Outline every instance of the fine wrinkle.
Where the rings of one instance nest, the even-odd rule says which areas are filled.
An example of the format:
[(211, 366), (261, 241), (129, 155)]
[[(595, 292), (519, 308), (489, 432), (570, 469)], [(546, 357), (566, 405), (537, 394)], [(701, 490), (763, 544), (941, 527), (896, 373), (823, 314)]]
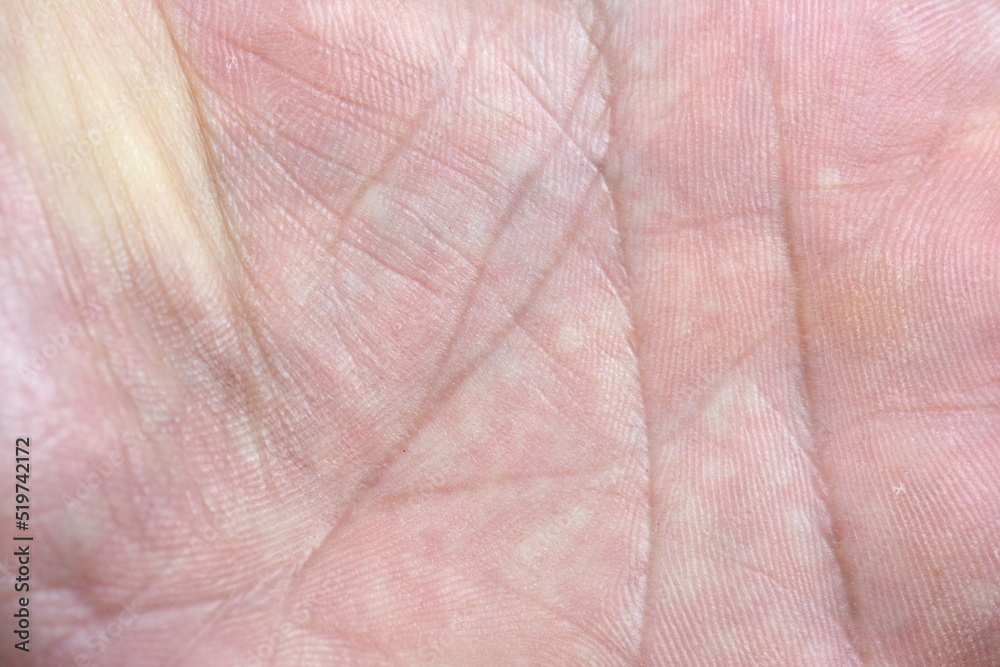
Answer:
[[(228, 250), (240, 266), (240, 276), (247, 282), (252, 273), (244, 261), (231, 213), (224, 204), (223, 191), (223, 179), (212, 152), (209, 126), (206, 120), (200, 97), (194, 85), (194, 78), (187, 63), (170, 20), (161, 2), (155, 2), (155, 7), (173, 52), (173, 56), (182, 75), (187, 89), (188, 102), (193, 114), (201, 149), (203, 165), (211, 187), (215, 214), (223, 233)], [(263, 461), (269, 460), (266, 444), (269, 440), (264, 418), (273, 413), (273, 406), (269, 405), (268, 395), (259, 388), (265, 386), (279, 387), (282, 374), (268, 353), (264, 335), (252, 317), (244, 317), (241, 327), (250, 339), (250, 349), (246, 351), (247, 355), (262, 365), (266, 375), (265, 382), (247, 384), (248, 420), (256, 435), (256, 443)], [(228, 294), (232, 299), (235, 312), (252, 313), (244, 287), (246, 283), (228, 282)], [(213, 255), (221, 275), (226, 277), (230, 275), (220, 257)], [(203, 230), (204, 221), (198, 220), (198, 227)], [(269, 475), (269, 466), (264, 466), (264, 475)]]
[(607, 81), (608, 127), (605, 154), (598, 161), (598, 170), (611, 203), (613, 224), (618, 246), (618, 257), (622, 264), (624, 284), (620, 297), (627, 316), (628, 340), (635, 363), (636, 380), (642, 420), (642, 440), (645, 446), (647, 485), (647, 523), (646, 572), (639, 635), (636, 648), (638, 662), (643, 665), (647, 662), (645, 655), (650, 632), (649, 626), (656, 603), (651, 582), (653, 565), (656, 556), (657, 526), (654, 522), (654, 482), (656, 478), (651, 451), (648, 390), (644, 375), (634, 307), (634, 296), (636, 289), (634, 274), (630, 267), (626, 223), (619, 194), (619, 174), (609, 175), (609, 162), (614, 158), (617, 145), (617, 107), (619, 82), (616, 77), (613, 59), (610, 54), (612, 27), (608, 11), (602, 0), (594, 0), (596, 21), (594, 28), (587, 33), (603, 62)]
[(814, 385), (809, 350), (809, 333), (806, 321), (806, 295), (803, 286), (802, 252), (796, 240), (794, 222), (794, 211), (789, 190), (788, 140), (786, 134), (791, 126), (783, 107), (780, 91), (781, 79), (780, 63), (772, 45), (768, 61), (764, 65), (775, 123), (774, 140), (779, 186), (775, 195), (777, 212), (791, 280), (791, 295), (797, 340), (799, 369), (798, 380), (806, 441), (803, 447), (815, 471), (817, 482), (815, 492), (823, 507), (830, 526), (829, 531), (823, 531), (839, 574), (840, 584), (846, 606), (845, 616), (842, 620), (844, 632), (858, 661), (862, 659), (857, 640), (858, 613), (855, 587), (851, 568), (841, 544), (835, 505), (830, 496), (831, 479), (823, 461), (815, 412), (816, 389)]

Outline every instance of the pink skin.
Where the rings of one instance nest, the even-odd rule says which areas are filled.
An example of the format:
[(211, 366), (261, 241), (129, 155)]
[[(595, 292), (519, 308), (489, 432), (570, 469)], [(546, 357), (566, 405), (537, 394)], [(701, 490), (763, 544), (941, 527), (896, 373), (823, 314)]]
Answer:
[[(4, 664), (213, 665), (387, 664), (984, 665), (1000, 664), (1000, 8), (989, 0), (919, 2), (528, 2), (164, 2), (160, 5), (71, 3), (34, 20), (29, 5), (0, 4), (8, 36), (0, 41), (0, 216), (8, 249), (1, 262), (4, 438), (32, 436), (32, 654), (0, 646)], [(107, 125), (92, 151), (61, 174), (68, 125), (91, 130), (95, 116)], [(99, 81), (136, 81), (142, 84), (118, 109)], [(3, 610), (14, 609), (15, 593), (3, 586)], [(12, 463), (1, 492), (13, 497)]]

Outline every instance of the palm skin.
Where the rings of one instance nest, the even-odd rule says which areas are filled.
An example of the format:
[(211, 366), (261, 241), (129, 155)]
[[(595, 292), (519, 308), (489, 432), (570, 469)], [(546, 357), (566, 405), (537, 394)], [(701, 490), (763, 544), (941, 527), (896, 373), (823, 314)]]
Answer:
[(630, 2), (202, 3), (3, 5), (0, 171), (3, 231), (4, 437), (32, 436), (34, 557), (32, 654), (1, 647), (4, 663), (135, 665), (329, 664), (990, 665), (1000, 661), (1000, 11), (994, 2)]

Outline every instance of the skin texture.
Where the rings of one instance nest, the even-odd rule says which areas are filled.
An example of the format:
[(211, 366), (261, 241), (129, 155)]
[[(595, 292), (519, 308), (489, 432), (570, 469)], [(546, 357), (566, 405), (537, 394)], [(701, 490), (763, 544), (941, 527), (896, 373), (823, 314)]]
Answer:
[[(914, 2), (554, 2), (85, 2), (0, 4), (0, 177), (3, 437), (32, 436), (32, 654), (1, 645), (0, 662), (44, 665), (569, 665), (1000, 665), (1000, 6), (990, 0)], [(13, 497), (13, 452), (2, 480), (4, 497)], [(12, 586), (3, 586), (3, 610), (14, 610)]]

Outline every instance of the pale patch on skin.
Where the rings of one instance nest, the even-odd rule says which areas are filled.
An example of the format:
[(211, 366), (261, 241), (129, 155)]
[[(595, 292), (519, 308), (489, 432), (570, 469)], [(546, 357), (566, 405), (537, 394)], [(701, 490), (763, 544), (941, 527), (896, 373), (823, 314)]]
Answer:
[(995, 612), (998, 601), (1000, 601), (1000, 585), (994, 580), (989, 580), (984, 578), (970, 584), (969, 598), (973, 601), (974, 605), (973, 610), (973, 615), (983, 618), (989, 618), (991, 614)]
[(391, 211), (392, 203), (389, 197), (378, 184), (374, 184), (366, 190), (359, 205), (359, 214), (369, 218), (376, 223), (384, 223), (389, 221)]
[[(454, 397), (455, 408), (429, 423), (409, 449), (420, 454), (424, 461), (420, 468), (420, 476), (431, 474), (431, 479), (419, 480), (412, 475), (401, 478), (398, 483), (406, 487), (433, 487), (439, 481), (443, 482), (449, 472), (460, 466), (463, 460), (490, 437), (495, 416), (499, 411), (495, 398), (496, 394), (487, 387), (478, 382), (469, 384), (471, 390)], [(468, 448), (456, 448), (442, 445), (458, 442), (468, 443)]]
[(712, 532), (714, 518), (709, 505), (702, 499), (691, 495), (685, 499), (678, 516), (678, 521), (685, 528), (684, 532), (692, 536), (706, 535)]
[(743, 400), (749, 391), (747, 386), (738, 386), (734, 383), (726, 382), (715, 394), (703, 413), (703, 417), (709, 433), (716, 438), (726, 435), (734, 428), (739, 427), (742, 415)]
[(892, 42), (900, 56), (907, 58), (920, 57), (926, 50), (927, 46), (919, 30), (919, 23), (906, 8), (897, 6), (890, 9), (885, 22), (885, 27), (892, 36)]
[(749, 417), (758, 417), (773, 409), (763, 395), (755, 382), (736, 379), (725, 383), (718, 389), (704, 411), (703, 416), (709, 433), (715, 437), (722, 437), (744, 427)]
[(339, 290), (349, 298), (358, 298), (367, 293), (371, 289), (355, 271), (345, 269), (341, 274), (342, 281), (338, 287)]
[(792, 507), (784, 510), (785, 531), (789, 534), (794, 536), (813, 535), (816, 530), (816, 516), (805, 509), (800, 507)]
[[(644, 94), (650, 98), (646, 103), (652, 105), (672, 105), (679, 102), (706, 73), (704, 69), (704, 60), (701, 53), (696, 48), (686, 52), (678, 58), (668, 58), (665, 54), (665, 45), (658, 35), (649, 35), (649, 39), (631, 49), (629, 60), (630, 66), (635, 68), (637, 72), (656, 80), (655, 86)], [(662, 74), (663, 78), (656, 76)]]
[[(723, 384), (712, 397), (701, 416), (706, 428), (707, 435), (724, 447), (734, 440), (745, 438), (748, 430), (752, 432), (755, 427), (762, 422), (770, 426), (768, 437), (757, 444), (764, 448), (759, 455), (767, 462), (766, 473), (768, 483), (778, 486), (786, 486), (798, 480), (794, 461), (788, 457), (786, 443), (795, 439), (784, 425), (785, 417), (767, 399), (755, 381), (734, 379)], [(724, 482), (729, 476), (709, 480), (715, 483)]]
[(296, 273), (286, 281), (284, 288), (289, 298), (295, 303), (301, 306), (306, 305), (309, 300), (311, 289), (311, 283), (315, 280), (304, 273)]
[(520, 147), (512, 152), (508, 149), (503, 149), (498, 153), (494, 164), (498, 171), (508, 180), (512, 182), (520, 182), (538, 165), (538, 158), (536, 153), (531, 147)]
[(657, 71), (662, 65), (660, 58), (662, 47), (654, 43), (645, 43), (637, 46), (631, 50), (630, 64), (640, 72), (647, 75)]
[[(124, 352), (133, 381), (105, 405), (132, 414), (131, 398), (162, 402), (153, 389), (181, 397), (190, 428), (144, 447), (164, 465), (122, 472), (94, 498), (79, 541), (58, 542), (69, 558), (51, 568), (88, 621), (115, 599), (75, 574), (104, 572), (108, 590), (149, 592), (158, 605), (141, 632), (122, 637), (109, 661), (117, 664), (196, 631), (204, 641), (190, 660), (228, 665), (211, 641), (254, 640), (282, 606), (268, 586), (281, 583), (313, 605), (307, 636), (286, 641), (275, 662), (325, 658), (329, 664), (403, 662), (428, 637), (445, 636), (450, 646), (417, 658), (451, 664), (638, 664), (780, 662), (789, 655), (817, 664), (909, 664), (995, 655), (991, 637), (964, 645), (968, 617), (990, 630), (996, 599), (993, 541), (995, 419), (983, 410), (945, 422), (924, 399), (934, 389), (976, 386), (988, 410), (995, 404), (995, 270), (970, 266), (970, 252), (993, 243), (995, 200), (984, 194), (963, 225), (915, 205), (935, 198), (991, 192), (997, 120), (987, 99), (963, 98), (961, 63), (979, 65), (979, 90), (995, 90), (994, 50), (964, 45), (981, 22), (963, 19), (964, 2), (913, 4), (927, 28), (890, 25), (889, 32), (917, 34), (907, 63), (880, 32), (891, 0), (852, 4), (627, 2), (598, 22), (572, 3), (265, 3), (251, 10), (163, 2), (204, 106), (199, 120), (188, 114), (184, 79), (171, 69), (161, 95), (124, 114), (70, 177), (71, 186), (44, 193), (47, 155), (25, 156), (52, 220), (37, 215), (32, 243), (69, 228), (65, 246), (91, 252), (113, 230), (112, 262), (87, 256), (93, 269), (141, 277), (137, 313), (130, 293), (110, 304), (126, 325), (106, 339), (118, 349), (145, 335), (175, 346), (168, 362)], [(161, 26), (159, 17), (137, 17), (140, 59), (118, 46), (135, 26), (120, 24), (112, 2), (47, 43), (51, 62), (26, 67), (27, 80), (45, 82), (40, 125), (84, 133), (115, 100), (94, 100), (80, 80), (120, 89), (101, 72), (173, 64), (171, 46), (141, 26)], [(202, 145), (210, 146), (233, 238), (209, 206), (198, 215), (168, 200), (204, 189)], [(891, 422), (911, 429), (843, 442), (844, 419), (888, 403), (902, 410)], [(58, 153), (58, 132), (32, 132), (30, 113), (15, 111), (0, 127)], [(213, 513), (226, 519), (211, 549), (190, 549), (186, 526)], [(95, 543), (98, 519), (135, 504), (143, 536), (108, 530)], [(839, 255), (836, 271), (822, 266), (832, 238), (863, 225), (863, 253)], [(899, 463), (940, 455), (923, 480), (876, 457), (896, 440)], [(59, 424), (61, 387), (47, 400), (12, 413)], [(252, 286), (231, 266), (232, 252), (255, 258)], [(942, 151), (921, 119), (952, 121)], [(88, 361), (77, 376), (50, 372), (89, 391), (95, 366)], [(79, 80), (62, 81), (60, 57), (84, 63)], [(44, 439), (52, 451), (79, 451), (73, 436)], [(777, 173), (772, 147), (787, 137), (785, 173)], [(849, 187), (824, 186), (822, 168), (838, 170)], [(945, 575), (928, 580), (921, 566), (937, 556)], [(954, 325), (956, 303), (983, 311)], [(949, 372), (968, 358), (982, 376)], [(84, 114), (62, 118), (75, 94)], [(779, 100), (762, 84), (769, 63)], [(25, 289), (43, 311), (55, 301)], [(463, 56), (468, 27), (481, 37)], [(920, 262), (955, 274), (924, 275)], [(150, 256), (131, 260), (126, 241)], [(951, 167), (955, 182), (932, 180)], [(858, 638), (842, 634), (857, 618)], [(274, 373), (252, 355), (258, 346)], [(161, 538), (186, 543), (160, 550)]]
[(584, 332), (574, 321), (567, 321), (559, 328), (558, 343), (558, 349), (563, 354), (569, 356), (581, 349), (585, 345)]
[[(996, 612), (997, 605), (1000, 604), (1000, 585), (996, 581), (982, 577), (967, 581), (963, 581), (957, 586), (943, 587), (941, 582), (932, 580), (925, 583), (943, 598), (952, 602), (930, 610), (930, 620), (940, 627), (949, 627), (963, 630), (989, 624)], [(956, 618), (954, 602), (961, 599), (966, 606), (962, 611), (964, 617)]]
[(468, 238), (474, 243), (483, 243), (487, 238), (492, 220), (492, 218), (483, 211), (475, 210), (468, 210), (463, 212), (463, 215), (461, 223), (463, 227), (463, 237)]
[(580, 531), (590, 519), (591, 513), (586, 507), (578, 506), (560, 513), (538, 526), (517, 545), (517, 553), (519, 561), (523, 564), (530, 566), (536, 566), (540, 560), (557, 557), (557, 555), (575, 547), (576, 539)]
[(1000, 99), (995, 106), (985, 107), (976, 110), (969, 114), (967, 121), (967, 129), (962, 138), (962, 146), (974, 156), (985, 155), (994, 155), (1000, 151)]
[(384, 610), (395, 608), (399, 589), (386, 572), (379, 570), (369, 574), (364, 597), (362, 601), (370, 615), (377, 616)]
[[(887, 10), (880, 29), (900, 61), (912, 63), (920, 71), (936, 72), (940, 70), (941, 47), (942, 37), (957, 38), (968, 44), (996, 44), (1000, 29), (1000, 11), (993, 2), (944, 2), (916, 3), (893, 5)], [(975, 67), (982, 63), (983, 51), (977, 48), (964, 48), (953, 53), (954, 63), (960, 67)]]
[(833, 189), (839, 187), (842, 183), (842, 176), (840, 171), (835, 167), (827, 167), (820, 170), (817, 175), (816, 181), (818, 186), (823, 189)]
[(722, 482), (727, 482), (735, 478), (739, 473), (739, 469), (735, 462), (730, 459), (721, 457), (713, 457), (704, 464), (702, 468), (703, 473), (706, 478)]

